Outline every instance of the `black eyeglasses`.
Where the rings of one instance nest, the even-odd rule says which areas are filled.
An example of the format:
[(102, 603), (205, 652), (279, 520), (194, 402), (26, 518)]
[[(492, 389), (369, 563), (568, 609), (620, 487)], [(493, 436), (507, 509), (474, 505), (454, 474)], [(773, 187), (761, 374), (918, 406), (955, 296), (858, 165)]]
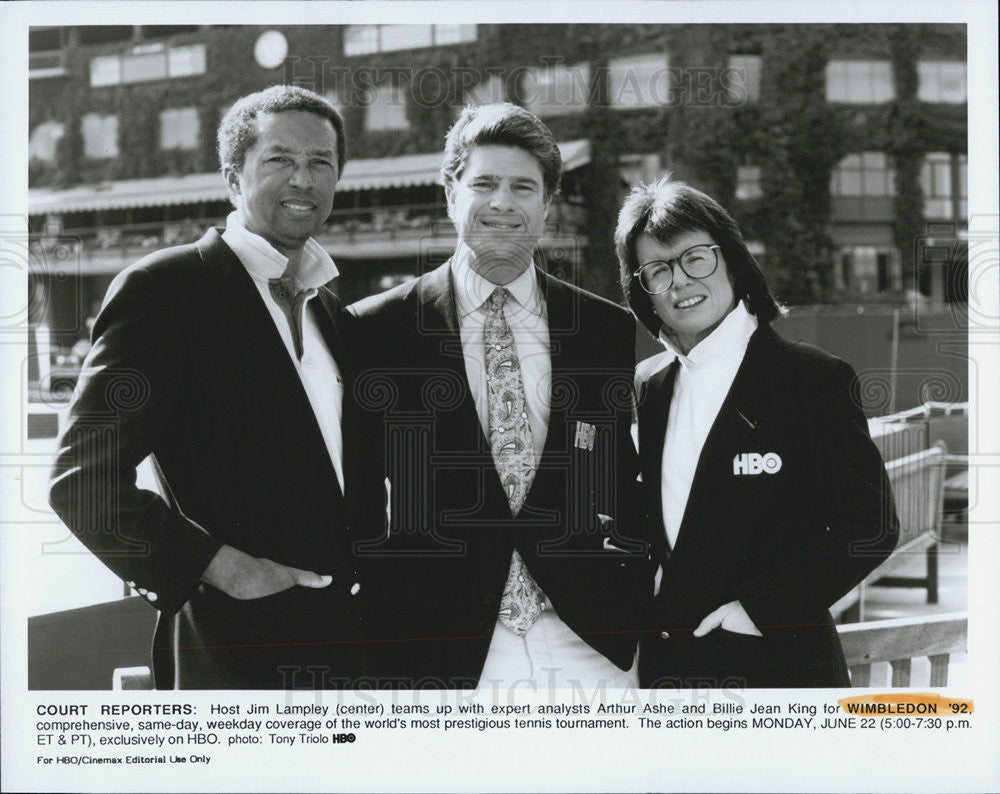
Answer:
[(648, 262), (632, 274), (632, 278), (638, 278), (643, 289), (649, 294), (662, 294), (669, 290), (673, 282), (674, 267), (678, 265), (689, 278), (702, 279), (709, 277), (717, 270), (719, 245), (699, 244), (686, 249), (678, 256), (669, 260), (660, 260)]

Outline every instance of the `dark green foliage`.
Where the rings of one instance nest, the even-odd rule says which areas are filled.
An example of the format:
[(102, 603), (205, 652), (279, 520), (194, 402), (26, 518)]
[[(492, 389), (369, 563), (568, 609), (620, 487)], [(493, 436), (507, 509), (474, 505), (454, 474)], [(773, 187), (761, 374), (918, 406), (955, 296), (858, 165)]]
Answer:
[[(91, 57), (123, 50), (123, 45), (108, 44), (66, 49), (66, 77), (31, 81), (30, 128), (52, 118), (66, 125), (54, 164), (31, 163), (29, 174), (32, 187), (209, 171), (217, 167), (214, 132), (221, 114), (234, 98), (277, 82), (293, 82), (323, 93), (335, 91), (345, 111), (351, 158), (381, 157), (440, 150), (465, 88), (492, 74), (501, 76), (511, 101), (523, 101), (518, 80), (524, 69), (549, 64), (590, 64), (590, 108), (545, 120), (561, 142), (587, 137), (591, 143), (591, 163), (574, 174), (585, 211), (587, 248), (582, 257), (582, 285), (616, 300), (618, 295), (612, 234), (624, 189), (616, 172), (622, 155), (658, 155), (665, 169), (715, 197), (736, 216), (748, 238), (762, 241), (767, 251), (765, 268), (779, 298), (791, 304), (832, 300), (829, 176), (841, 157), (850, 152), (882, 150), (895, 159), (897, 200), (894, 231), (908, 285), (914, 273), (913, 250), (923, 226), (920, 169), (926, 151), (966, 151), (965, 107), (928, 105), (917, 100), (916, 60), (925, 57), (965, 58), (965, 29), (959, 25), (686, 25), (508, 24), (480, 25), (476, 42), (350, 57), (343, 55), (343, 28), (335, 25), (278, 26), (288, 39), (291, 55), (282, 69), (264, 70), (253, 61), (253, 45), (264, 27), (214, 26), (174, 36), (170, 44), (206, 43), (207, 73), (197, 77), (91, 89), (88, 82)], [(669, 106), (626, 109), (608, 107), (607, 63), (611, 57), (668, 52), (675, 98)], [(890, 58), (896, 82), (896, 99), (881, 105), (831, 105), (825, 101), (825, 69), (828, 58)], [(408, 131), (366, 132), (364, 103), (370, 89), (386, 80), (395, 82), (407, 99)], [(159, 146), (159, 112), (166, 107), (197, 107), (201, 126), (200, 144), (195, 151), (162, 151)], [(119, 157), (111, 160), (85, 160), (79, 122), (85, 113), (119, 114)], [(731, 54), (756, 54), (762, 57), (761, 97), (757, 103), (727, 91), (725, 69)], [(762, 166), (763, 199), (735, 201), (736, 171), (743, 162)]]

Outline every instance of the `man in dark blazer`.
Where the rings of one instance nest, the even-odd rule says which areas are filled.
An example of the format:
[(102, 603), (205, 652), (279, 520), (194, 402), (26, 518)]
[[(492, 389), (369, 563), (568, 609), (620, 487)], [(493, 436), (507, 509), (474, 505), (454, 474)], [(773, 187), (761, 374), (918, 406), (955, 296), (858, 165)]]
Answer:
[[(372, 444), (382, 455), (388, 495), (388, 526), (382, 538), (358, 551), (380, 562), (388, 590), (385, 631), (371, 653), (371, 670), (383, 683), (406, 687), (494, 687), (517, 681), (525, 686), (634, 686), (637, 613), (650, 588), (647, 550), (635, 519), (636, 455), (630, 433), (635, 322), (619, 307), (545, 274), (533, 264), (549, 205), (559, 185), (562, 158), (549, 130), (529, 112), (508, 103), (466, 109), (449, 133), (442, 169), (450, 216), (458, 231), (457, 250), (448, 262), (410, 282), (350, 306), (344, 333), (364, 344), (365, 364), (356, 381), (357, 403), (373, 422)], [(516, 362), (491, 363), (489, 328), (494, 321), (511, 332)], [(526, 440), (497, 441), (495, 411), (510, 413), (515, 404)], [(505, 366), (523, 375), (523, 405), (515, 388), (493, 403), (491, 395)], [(527, 454), (528, 486), (503, 467), (504, 446)]]
[[(235, 207), (224, 232), (210, 230), (196, 243), (156, 252), (120, 274), (111, 285), (93, 331), (94, 343), (75, 394), (52, 479), (49, 501), (62, 519), (94, 554), (160, 613), (152, 653), (157, 688), (320, 688), (344, 685), (364, 673), (359, 628), (365, 602), (364, 581), (352, 554), (353, 533), (366, 524), (353, 436), (340, 430), (352, 427), (352, 369), (336, 330), (337, 298), (326, 286), (337, 268), (312, 237), (327, 219), (345, 156), (343, 122), (335, 108), (319, 96), (299, 88), (280, 85), (237, 101), (219, 126), (221, 166)], [(164, 496), (136, 486), (136, 469), (150, 455), (162, 479)]]

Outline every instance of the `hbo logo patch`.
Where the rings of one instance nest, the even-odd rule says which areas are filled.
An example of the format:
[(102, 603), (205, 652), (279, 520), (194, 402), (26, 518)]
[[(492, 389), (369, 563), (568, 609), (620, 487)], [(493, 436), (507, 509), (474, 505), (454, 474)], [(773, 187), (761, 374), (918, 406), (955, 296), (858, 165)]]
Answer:
[(736, 455), (733, 460), (733, 475), (757, 475), (762, 473), (771, 474), (777, 473), (782, 468), (782, 460), (778, 454), (771, 452), (762, 455), (758, 453), (744, 453)]

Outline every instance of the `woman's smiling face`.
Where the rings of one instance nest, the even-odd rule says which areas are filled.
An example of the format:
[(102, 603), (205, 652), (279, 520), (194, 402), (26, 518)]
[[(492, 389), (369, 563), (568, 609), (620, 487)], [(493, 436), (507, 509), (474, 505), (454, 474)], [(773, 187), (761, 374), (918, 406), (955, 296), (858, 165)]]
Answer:
[[(714, 330), (735, 306), (737, 302), (727, 263), (720, 250), (715, 249), (719, 264), (713, 274), (701, 279), (691, 278), (675, 262), (673, 268), (673, 282), (665, 293), (648, 296), (655, 311), (664, 324), (665, 333), (683, 353), (687, 353)], [(643, 234), (636, 240), (635, 249), (638, 269), (649, 263), (674, 260), (693, 246), (704, 245), (716, 246), (716, 242), (706, 231), (692, 230), (679, 233), (664, 244), (648, 234)]]

